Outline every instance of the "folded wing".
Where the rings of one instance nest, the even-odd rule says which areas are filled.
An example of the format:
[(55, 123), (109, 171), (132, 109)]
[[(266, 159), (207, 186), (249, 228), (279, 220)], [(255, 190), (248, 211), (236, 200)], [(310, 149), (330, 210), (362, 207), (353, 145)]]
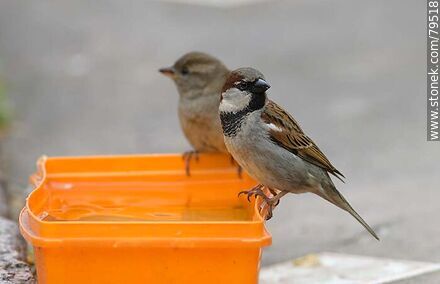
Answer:
[(303, 131), (295, 120), (288, 113), (275, 103), (271, 101), (269, 101), (265, 108), (264, 112), (262, 114), (263, 121), (273, 127), (269, 127), (270, 131), (270, 135), (273, 142), (303, 159), (308, 162), (325, 170), (339, 179), (345, 178), (343, 174), (336, 169), (322, 152), (316, 145)]

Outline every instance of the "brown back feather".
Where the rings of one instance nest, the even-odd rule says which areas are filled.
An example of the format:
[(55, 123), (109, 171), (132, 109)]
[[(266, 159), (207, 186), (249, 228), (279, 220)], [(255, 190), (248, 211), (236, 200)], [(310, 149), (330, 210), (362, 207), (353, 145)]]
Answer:
[(271, 139), (280, 146), (300, 157), (306, 161), (325, 170), (339, 179), (343, 181), (341, 177), (345, 178), (343, 174), (336, 169), (322, 152), (311, 139), (306, 135), (292, 116), (291, 116), (279, 106), (275, 103), (269, 100), (262, 115), (263, 121), (269, 124), (271, 123), (283, 131), (270, 130)]

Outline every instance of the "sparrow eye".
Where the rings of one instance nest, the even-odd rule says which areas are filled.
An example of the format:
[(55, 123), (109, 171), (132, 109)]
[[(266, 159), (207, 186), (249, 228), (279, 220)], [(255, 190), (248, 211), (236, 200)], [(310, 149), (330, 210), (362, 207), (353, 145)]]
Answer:
[(183, 75), (185, 75), (189, 74), (189, 71), (187, 67), (183, 67), (181, 71), (182, 76)]
[(249, 83), (242, 81), (238, 83), (234, 86), (238, 89), (242, 91), (246, 90), (248, 88), (248, 84)]

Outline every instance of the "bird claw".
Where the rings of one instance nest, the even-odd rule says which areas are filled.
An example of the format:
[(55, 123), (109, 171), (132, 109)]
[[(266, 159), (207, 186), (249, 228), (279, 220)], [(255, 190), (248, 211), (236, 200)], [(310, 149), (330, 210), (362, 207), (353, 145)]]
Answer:
[(273, 216), (273, 212), (274, 208), (278, 205), (274, 204), (271, 204), (271, 203), (264, 200), (264, 201), (260, 206), (260, 213), (263, 213), (264, 209), (267, 208), (265, 219), (266, 221), (272, 218)]
[(273, 216), (273, 211), (277, 205), (278, 205), (279, 201), (276, 202), (276, 204), (271, 204), (266, 202), (266, 201), (261, 205), (260, 210), (260, 212), (263, 211), (264, 207), (267, 206), (267, 211), (265, 219), (266, 221), (271, 219)]
[(275, 206), (269, 206), (268, 208), (268, 212), (265, 219), (266, 221), (270, 220), (273, 216), (273, 208), (274, 210)]
[(247, 199), (250, 203), (251, 200), (249, 199), (253, 196), (257, 197), (258, 196), (259, 196), (265, 200), (268, 199), (264, 192), (262, 190), (263, 185), (260, 184), (247, 191), (242, 191), (238, 193), (238, 196), (242, 196), (240, 195), (245, 194), (247, 195)]
[(248, 203), (249, 202), (251, 202), (250, 198), (254, 195), (257, 196), (257, 193), (255, 191), (251, 190), (247, 191), (242, 191), (238, 193), (238, 197), (239, 197), (243, 194), (246, 194), (247, 196)]
[[(268, 188), (271, 193), (273, 196), (273, 197), (277, 196), (277, 192), (274, 190), (270, 188)], [(275, 208), (280, 202), (280, 199), (278, 199), (274, 205)]]
[(198, 151), (194, 151), (194, 150), (192, 151), (188, 151), (183, 153), (182, 158), (185, 162), (185, 171), (187, 176), (190, 176), (190, 162), (192, 159), (194, 157), (197, 163), (199, 160), (199, 155)]
[(286, 192), (281, 192), (277, 194), (277, 192), (269, 188), (269, 190), (273, 196), (272, 198), (267, 197), (267, 195), (262, 191), (263, 186), (264, 185), (260, 184), (247, 191), (242, 191), (238, 193), (238, 196), (241, 196), (242, 194), (246, 194), (249, 202), (252, 201), (249, 199), (253, 196), (257, 197), (258, 196), (262, 198), (263, 202), (260, 206), (260, 212), (266, 207), (267, 207), (266, 220), (272, 219), (273, 215), (273, 211), (280, 201), (280, 198), (286, 194)]
[(277, 207), (280, 202), (281, 197), (282, 197), (288, 192), (281, 192), (277, 194), (277, 193), (269, 188), (269, 189), (273, 195), (273, 197), (264, 199), (264, 203), (262, 203), (260, 207), (260, 211), (262, 211), (266, 205), (267, 207), (266, 221), (272, 218), (273, 216), (273, 210)]

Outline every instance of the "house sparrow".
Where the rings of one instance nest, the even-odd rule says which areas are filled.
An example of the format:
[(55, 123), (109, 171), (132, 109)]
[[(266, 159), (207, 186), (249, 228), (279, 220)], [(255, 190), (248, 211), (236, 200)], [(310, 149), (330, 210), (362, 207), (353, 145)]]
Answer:
[(230, 72), (226, 66), (221, 61), (214, 57), (205, 53), (197, 52), (191, 52), (184, 55), (175, 62), (173, 66), (159, 69), (161, 73), (171, 78), (175, 83), (177, 87), (179, 95), (178, 114), (181, 127), (187, 139), (195, 150), (184, 153), (187, 175), (189, 175), (189, 163), (193, 155), (198, 158), (197, 154), (200, 152), (221, 152), (228, 153), (224, 143), (221, 125), (218, 112), (222, 88)]
[[(303, 131), (295, 120), (288, 113), (275, 103), (267, 98), (266, 91), (270, 87), (260, 72), (251, 68), (241, 68), (231, 72), (222, 90), (222, 96), (219, 110), (226, 147), (234, 158), (253, 178), (261, 183), (249, 191), (242, 192), (248, 194), (248, 199), (253, 195), (262, 197), (268, 207), (268, 220), (272, 215), (272, 211), (274, 207), (283, 196), (288, 193), (301, 193), (310, 192), (316, 194), (351, 214), (355, 218), (364, 226), (371, 235), (378, 239), (376, 234), (351, 206), (348, 202), (336, 188), (329, 175), (330, 174), (342, 180), (344, 176), (337, 170), (309, 137)], [(264, 185), (275, 195), (270, 198), (261, 190)]]

